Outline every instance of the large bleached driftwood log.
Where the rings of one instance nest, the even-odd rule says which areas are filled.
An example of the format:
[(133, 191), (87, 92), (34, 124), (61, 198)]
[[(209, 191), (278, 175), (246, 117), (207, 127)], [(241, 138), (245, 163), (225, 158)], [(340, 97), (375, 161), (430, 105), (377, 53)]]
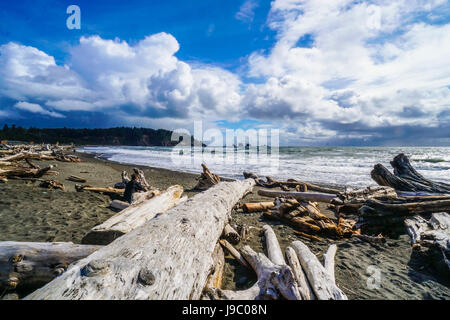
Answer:
[(49, 282), (57, 276), (64, 272), (69, 265), (75, 261), (79, 260), (88, 256), (100, 248), (102, 246), (80, 245), (69, 243), (44, 243), (22, 242), (8, 242), (0, 242), (0, 287), (6, 289), (10, 289), (22, 287), (39, 287)]
[[(302, 266), (305, 272), (316, 297), (320, 300), (347, 300), (346, 295), (336, 286), (333, 275), (328, 272), (333, 264), (330, 260), (326, 263), (330, 266), (326, 268), (322, 265), (318, 259), (302, 241), (295, 241), (290, 245), (295, 251)], [(329, 253), (329, 258), (334, 258), (334, 254)]]
[(158, 214), (163, 213), (172, 208), (180, 202), (183, 191), (183, 187), (176, 185), (170, 187), (160, 195), (145, 201), (130, 206), (112, 217), (103, 223), (93, 228), (83, 237), (82, 242), (84, 244), (88, 244), (107, 245), (119, 237), (135, 229), (154, 217)]
[(450, 194), (450, 185), (445, 183), (430, 181), (432, 180), (427, 179), (417, 172), (411, 165), (407, 156), (403, 154), (398, 154), (391, 163), (391, 165), (394, 169), (394, 174), (393, 174), (381, 164), (375, 165), (371, 173), (372, 179), (382, 186), (390, 186), (399, 191), (418, 192), (425, 192), (441, 194)]
[(84, 259), (72, 264), (65, 273), (42, 288), (29, 295), (26, 299), (153, 299), (159, 300), (174, 299), (199, 299), (208, 277), (214, 268), (213, 252), (226, 222), (230, 219), (232, 208), (240, 199), (252, 189), (255, 184), (253, 178), (242, 181), (222, 182), (206, 191), (198, 194), (161, 215), (149, 221), (142, 226), (128, 233)]
[(303, 300), (315, 300), (316, 298), (303, 270), (294, 249), (288, 246), (285, 251), (286, 257), (288, 264), (291, 268), (298, 285), (299, 292)]

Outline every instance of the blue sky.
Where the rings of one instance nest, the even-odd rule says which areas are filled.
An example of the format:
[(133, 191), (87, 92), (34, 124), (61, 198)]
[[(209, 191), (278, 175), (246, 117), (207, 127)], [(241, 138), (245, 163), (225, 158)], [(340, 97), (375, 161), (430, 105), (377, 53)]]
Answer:
[[(232, 129), (275, 128), (280, 130), (281, 144), (289, 145), (450, 145), (450, 6), (448, 0), (372, 0), (368, 1), (336, 0), (331, 1), (293, 0), (177, 1), (48, 1), (0, 1), (0, 123), (42, 127), (108, 127), (121, 125), (173, 129), (185, 127), (191, 129), (195, 120), (203, 120), (205, 128)], [(66, 28), (67, 6), (77, 4), (81, 10), (81, 30)]]
[[(75, 45), (81, 36), (98, 35), (105, 39), (119, 38), (133, 44), (148, 35), (164, 32), (172, 34), (182, 45), (176, 56), (182, 60), (216, 64), (229, 69), (237, 69), (241, 58), (256, 50), (269, 47), (273, 42), (274, 34), (265, 24), (271, 1), (261, 1), (254, 11), (254, 18), (252, 22), (238, 20), (235, 16), (244, 2), (240, 0), (223, 1), (211, 0), (181, 1), (177, 0), (125, 1), (112, 0), (86, 1), (29, 1), (1, 1), (0, 6), (0, 35), (1, 43), (12, 41), (35, 47), (55, 57), (58, 63), (64, 63), (68, 55), (66, 46)], [(73, 3), (80, 7), (82, 15), (82, 28), (70, 30), (66, 27), (66, 8)]]

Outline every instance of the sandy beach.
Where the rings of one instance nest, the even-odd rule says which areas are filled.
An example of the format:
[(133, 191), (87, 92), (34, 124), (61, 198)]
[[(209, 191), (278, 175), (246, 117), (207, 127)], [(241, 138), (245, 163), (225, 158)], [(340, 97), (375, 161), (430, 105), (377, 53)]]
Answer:
[[(93, 227), (105, 221), (116, 213), (107, 207), (112, 197), (90, 192), (75, 192), (75, 183), (65, 180), (68, 176), (75, 175), (87, 178), (89, 185), (103, 187), (112, 186), (119, 181), (121, 172), (136, 167), (142, 168), (151, 186), (163, 189), (175, 184), (182, 185), (188, 197), (197, 193), (189, 190), (195, 186), (197, 175), (193, 174), (149, 167), (129, 166), (98, 159), (86, 154), (78, 154), (83, 160), (79, 163), (57, 163), (59, 174), (56, 179), (65, 185), (65, 191), (41, 189), (38, 184), (19, 180), (11, 180), (5, 184), (0, 184), (0, 241), (40, 241), (51, 242), (55, 241), (80, 243), (82, 237)], [(336, 243), (338, 247), (336, 258), (336, 283), (352, 299), (450, 299), (450, 281), (436, 277), (432, 272), (426, 260), (420, 257), (412, 251), (409, 237), (404, 234), (381, 245), (375, 245), (356, 239), (334, 241), (326, 240), (317, 242), (299, 238), (290, 226), (267, 220), (259, 213), (246, 213), (234, 211), (232, 215), (234, 224), (245, 224), (251, 227), (250, 236), (236, 247), (250, 245), (256, 252), (264, 252), (263, 241), (260, 230), (265, 223), (271, 225), (276, 233), (283, 249), (293, 241), (299, 239), (306, 243), (320, 258), (331, 243)], [(255, 276), (236, 263), (231, 256), (227, 255), (223, 285), (223, 289), (245, 289), (254, 283)], [(379, 271), (381, 282), (379, 287), (374, 288), (367, 283), (374, 268)], [(246, 196), (241, 202), (270, 200), (257, 195), (257, 187), (254, 192)], [(322, 205), (321, 210), (331, 218), (335, 219), (334, 214)]]

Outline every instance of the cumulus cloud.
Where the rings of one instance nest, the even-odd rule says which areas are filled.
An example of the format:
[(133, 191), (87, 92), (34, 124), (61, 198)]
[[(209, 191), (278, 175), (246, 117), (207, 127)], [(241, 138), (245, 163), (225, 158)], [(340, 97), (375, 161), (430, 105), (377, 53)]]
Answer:
[[(282, 129), (280, 138), (291, 143), (338, 141), (381, 141), (399, 133), (406, 139), (415, 127), (430, 136), (449, 127), (450, 83), (450, 23), (434, 23), (447, 0), (356, 1), (348, 0), (323, 1), (309, 0), (274, 0), (266, 23), (276, 34), (276, 40), (269, 49), (250, 53), (240, 75), (216, 66), (182, 61), (175, 56), (181, 46), (172, 35), (165, 33), (152, 34), (133, 44), (117, 39), (104, 39), (98, 36), (81, 37), (79, 42), (70, 49), (66, 65), (58, 65), (53, 57), (36, 48), (11, 42), (0, 46), (0, 95), (8, 104), (0, 103), (2, 118), (18, 110), (55, 118), (75, 114), (104, 113), (129, 125), (134, 123), (151, 124), (157, 127), (168, 127), (167, 123), (186, 123), (186, 119), (213, 121), (251, 119), (270, 122)], [(246, 21), (252, 21), (258, 2), (246, 0), (235, 18)]]
[[(277, 32), (277, 41), (268, 53), (256, 52), (249, 56), (249, 74), (254, 77), (269, 79), (264, 85), (250, 86), (250, 91), (258, 97), (250, 109), (254, 117), (265, 119), (278, 116), (301, 117), (321, 126), (330, 121), (339, 124), (360, 123), (371, 129), (375, 137), (386, 126), (418, 125), (423, 126), (442, 126), (439, 114), (449, 108), (450, 61), (446, 58), (450, 55), (450, 24), (432, 24), (419, 17), (438, 9), (447, 1), (362, 1), (356, 2), (348, 0), (326, 1), (300, 0), (277, 0), (272, 3), (268, 25)], [(348, 134), (345, 126), (335, 126), (335, 134), (344, 136)], [(311, 46), (302, 46), (301, 39), (307, 36), (314, 40)], [(276, 112), (270, 112), (268, 105), (277, 105)], [(420, 112), (403, 112), (411, 107)], [(280, 85), (288, 78), (291, 85)]]

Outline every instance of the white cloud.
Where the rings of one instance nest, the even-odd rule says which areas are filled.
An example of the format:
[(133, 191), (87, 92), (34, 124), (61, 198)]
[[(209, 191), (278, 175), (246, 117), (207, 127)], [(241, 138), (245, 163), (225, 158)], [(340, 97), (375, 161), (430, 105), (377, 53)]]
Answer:
[[(276, 105), (283, 106), (284, 115), (309, 117), (311, 121), (327, 121), (331, 118), (337, 123), (346, 123), (360, 121), (371, 127), (409, 124), (434, 125), (439, 122), (438, 115), (449, 108), (450, 91), (448, 87), (450, 80), (450, 24), (431, 25), (417, 19), (418, 15), (437, 8), (446, 1), (386, 1), (356, 2), (348, 0), (326, 1), (302, 0), (276, 0), (272, 4), (268, 25), (277, 32), (277, 41), (269, 53), (255, 52), (249, 58), (249, 72), (251, 76), (268, 79), (266, 84), (257, 86), (266, 94), (257, 93), (252, 114), (266, 119), (270, 113), (267, 106), (277, 101)], [(403, 108), (413, 106), (423, 111), (422, 115), (414, 120), (402, 115)], [(311, 47), (302, 47), (297, 44), (305, 35), (315, 40)], [(273, 84), (282, 82), (289, 76), (291, 86), (277, 86), (275, 93)], [(279, 109), (273, 108), (272, 114), (276, 115)], [(249, 90), (255, 92), (254, 85)], [(342, 99), (344, 93), (348, 96)]]
[[(72, 47), (66, 65), (57, 65), (54, 58), (36, 48), (13, 43), (0, 45), (0, 95), (32, 112), (57, 117), (72, 111), (102, 112), (132, 121), (157, 125), (158, 121), (187, 122), (182, 119), (227, 120), (253, 119), (269, 121), (283, 129), (287, 140), (294, 141), (296, 136), (306, 140), (315, 138), (320, 141), (335, 137), (354, 138), (355, 132), (350, 132), (353, 123), (368, 129), (359, 135), (379, 136), (386, 126), (421, 126), (436, 128), (449, 123), (450, 95), (450, 24), (432, 24), (427, 17), (438, 16), (446, 0), (355, 1), (349, 0), (320, 1), (314, 0), (274, 0), (271, 5), (267, 23), (276, 33), (276, 41), (268, 51), (258, 51), (250, 54), (246, 66), (245, 79), (257, 78), (257, 82), (244, 81), (236, 74), (215, 66), (184, 62), (175, 57), (180, 45), (172, 35), (160, 32), (133, 44), (118, 39), (108, 40), (98, 36), (82, 37), (79, 43)], [(236, 15), (237, 19), (252, 21), (258, 2), (250, 0), (245, 1)]]
[(20, 101), (14, 105), (15, 108), (33, 113), (36, 113), (46, 115), (51, 117), (60, 118), (64, 117), (65, 116), (56, 112), (46, 110), (39, 105), (39, 104), (24, 102), (25, 101)]
[(242, 21), (247, 22), (252, 22), (254, 18), (255, 14), (255, 10), (259, 5), (257, 1), (255, 0), (246, 0), (241, 6), (239, 11), (236, 13), (235, 18)]

